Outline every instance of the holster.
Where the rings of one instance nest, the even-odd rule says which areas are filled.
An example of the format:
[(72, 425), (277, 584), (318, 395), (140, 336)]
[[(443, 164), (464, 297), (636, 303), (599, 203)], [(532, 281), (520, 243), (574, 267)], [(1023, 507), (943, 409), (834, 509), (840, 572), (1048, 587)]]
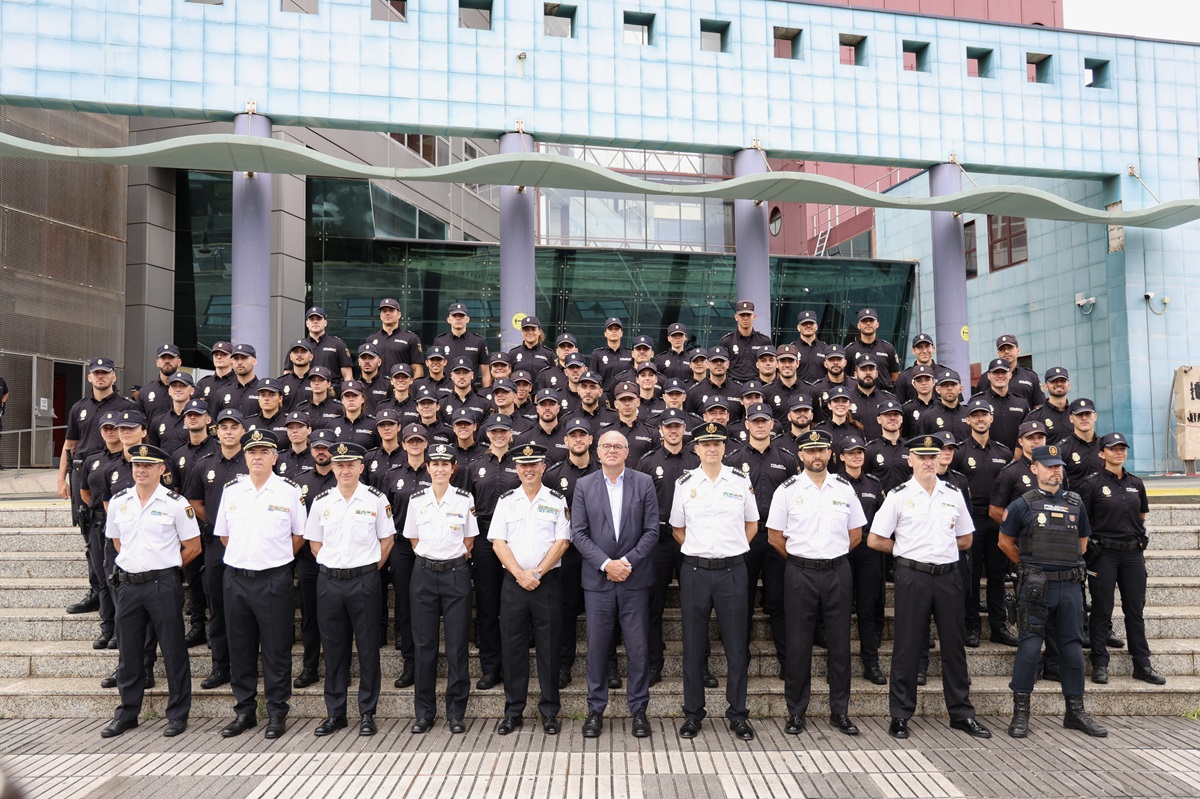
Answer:
[(1017, 590), (1017, 627), (1019, 631), (1039, 635), (1044, 635), (1049, 613), (1047, 601), (1047, 576), (1041, 568), (1023, 564), (1019, 571), (1019, 580)]
[(1007, 575), (1005, 582), (1005, 609), (1007, 622), (1015, 626), (1018, 620), (1017, 585), (1017, 578), (1013, 575)]
[(1084, 555), (1085, 566), (1091, 571), (1094, 564), (1098, 558), (1103, 547), (1103, 539), (1096, 536), (1091, 536), (1088, 540), (1088, 545)]

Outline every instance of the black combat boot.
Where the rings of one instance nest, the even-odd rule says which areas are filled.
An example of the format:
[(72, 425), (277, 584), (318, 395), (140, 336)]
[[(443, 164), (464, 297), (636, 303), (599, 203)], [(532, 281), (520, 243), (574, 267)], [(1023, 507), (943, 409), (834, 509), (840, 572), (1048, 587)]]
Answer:
[(1008, 729), (1009, 737), (1023, 738), (1028, 735), (1030, 716), (1030, 707), (1031, 695), (1027, 693), (1013, 693), (1013, 717)]
[(1095, 721), (1084, 709), (1083, 695), (1065, 696), (1066, 706), (1066, 711), (1063, 722), (1063, 728), (1079, 730), (1093, 737), (1106, 737), (1108, 733), (1107, 729)]

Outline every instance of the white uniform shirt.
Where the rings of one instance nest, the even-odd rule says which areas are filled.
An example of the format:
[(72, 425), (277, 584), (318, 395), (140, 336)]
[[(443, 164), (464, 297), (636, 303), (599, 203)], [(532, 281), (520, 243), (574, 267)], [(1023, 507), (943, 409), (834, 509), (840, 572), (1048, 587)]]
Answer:
[(332, 569), (349, 569), (378, 563), (382, 555), (381, 541), (394, 535), (395, 531), (391, 508), (386, 497), (380, 491), (358, 482), (350, 501), (345, 499), (336, 485), (325, 491), (314, 500), (306, 522), (304, 538), (323, 544), (316, 556), (317, 563)]
[(728, 466), (723, 466), (716, 480), (710, 480), (700, 467), (684, 472), (677, 481), (669, 519), (672, 527), (686, 528), (686, 538), (681, 550), (682, 554), (706, 558), (726, 558), (749, 552), (749, 543), (746, 536), (746, 523), (759, 521), (759, 513), (749, 478)]
[(110, 502), (105, 531), (105, 537), (121, 541), (121, 548), (115, 560), (116, 565), (128, 573), (139, 573), (182, 566), (181, 542), (200, 536), (191, 505), (180, 496), (159, 484), (148, 502), (143, 507), (134, 487), (118, 493)]
[(806, 471), (802, 472), (781, 484), (773, 495), (766, 525), (768, 529), (783, 532), (787, 554), (810, 559), (831, 559), (849, 553), (849, 530), (866, 525), (866, 518), (858, 498), (850, 484), (836, 475), (827, 473), (821, 487), (817, 487)]
[(431, 560), (451, 560), (468, 554), (463, 539), (476, 537), (479, 531), (476, 520), (474, 499), (469, 492), (452, 486), (448, 487), (440, 503), (436, 499), (431, 485), (418, 491), (410, 498), (403, 529), (405, 538), (419, 539), (413, 550), (416, 554)]
[[(536, 569), (556, 540), (570, 540), (571, 536), (565, 497), (560, 493), (542, 485), (532, 501), (527, 496), (522, 485), (499, 497), (488, 535), (489, 540), (501, 540), (507, 543), (521, 569), (525, 570)], [(555, 568), (561, 563), (557, 560), (550, 568)]]
[(285, 565), (294, 559), (292, 536), (303, 537), (307, 517), (299, 486), (284, 478), (271, 473), (261, 490), (256, 490), (249, 476), (244, 474), (224, 489), (213, 531), (214, 536), (228, 538), (224, 559), (226, 566), (254, 570), (262, 570)]
[(894, 556), (932, 564), (947, 564), (957, 562), (959, 557), (956, 538), (974, 533), (974, 523), (960, 491), (939, 479), (931, 495), (913, 477), (887, 495), (872, 522), (871, 533), (887, 538), (895, 534)]

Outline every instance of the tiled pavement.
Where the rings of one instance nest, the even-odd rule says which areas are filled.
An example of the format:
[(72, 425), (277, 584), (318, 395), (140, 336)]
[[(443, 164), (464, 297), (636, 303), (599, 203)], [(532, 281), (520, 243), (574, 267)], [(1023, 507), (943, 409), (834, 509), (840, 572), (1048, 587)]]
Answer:
[(259, 728), (231, 741), (216, 735), (224, 720), (197, 720), (184, 736), (172, 740), (161, 738), (162, 720), (149, 722), (111, 742), (99, 739), (100, 721), (73, 719), (0, 721), (0, 766), (31, 799), (122, 797), (285, 798), (331, 797), (430, 799), (445, 797), (700, 799), (707, 797), (854, 797), (1200, 797), (1200, 722), (1176, 717), (1112, 717), (1103, 719), (1111, 731), (1106, 740), (1063, 730), (1055, 717), (1035, 718), (1031, 737), (1017, 742), (1002, 733), (1008, 719), (983, 719), (998, 736), (980, 742), (948, 728), (941, 718), (917, 718), (908, 741), (895, 741), (886, 734), (887, 718), (858, 718), (863, 735), (850, 739), (829, 729), (820, 717), (809, 716), (809, 731), (795, 738), (783, 734), (781, 719), (756, 720), (757, 740), (746, 744), (733, 739), (717, 718), (706, 722), (701, 737), (689, 742), (676, 738), (673, 720), (652, 719), (654, 736), (640, 741), (630, 737), (628, 719), (613, 719), (599, 740), (583, 740), (576, 720), (559, 737), (545, 737), (537, 724), (504, 739), (493, 734), (495, 720), (472, 720), (465, 735), (451, 737), (442, 725), (424, 737), (408, 734), (409, 719), (382, 719), (379, 736), (360, 739), (352, 729), (320, 740), (311, 734), (318, 720), (300, 718), (279, 741), (265, 741)]

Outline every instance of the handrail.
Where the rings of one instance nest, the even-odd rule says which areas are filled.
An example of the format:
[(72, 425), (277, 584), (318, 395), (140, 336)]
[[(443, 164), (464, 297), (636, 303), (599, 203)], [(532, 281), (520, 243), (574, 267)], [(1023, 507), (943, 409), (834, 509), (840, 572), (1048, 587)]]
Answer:
[(13, 430), (4, 430), (0, 431), (0, 440), (4, 435), (17, 434), (17, 462), (15, 468), (17, 472), (22, 471), (22, 436), (27, 433), (31, 434), (35, 433), (50, 432), (62, 429), (66, 429), (68, 425), (65, 424), (46, 427), (32, 427)]

